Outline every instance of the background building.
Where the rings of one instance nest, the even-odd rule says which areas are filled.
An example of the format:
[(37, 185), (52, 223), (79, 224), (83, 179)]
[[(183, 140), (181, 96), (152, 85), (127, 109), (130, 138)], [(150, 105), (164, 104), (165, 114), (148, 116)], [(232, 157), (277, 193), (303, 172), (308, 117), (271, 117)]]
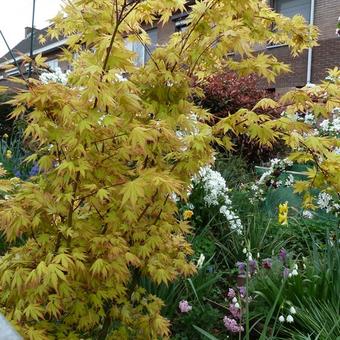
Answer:
[[(279, 93), (284, 92), (290, 88), (295, 87), (301, 87), (308, 83), (317, 83), (324, 79), (328, 69), (340, 66), (340, 39), (335, 33), (336, 26), (340, 15), (340, 0), (269, 0), (272, 7), (278, 12), (286, 16), (292, 17), (297, 14), (303, 15), (308, 22), (318, 26), (320, 31), (319, 46), (304, 52), (301, 56), (293, 58), (287, 46), (283, 45), (271, 45), (265, 47), (265, 51), (276, 56), (279, 60), (291, 65), (291, 73), (280, 76), (275, 84), (268, 84), (263, 81), (262, 86), (266, 88), (270, 88)], [(139, 42), (127, 42), (127, 46), (137, 54), (136, 61), (136, 65), (143, 65), (149, 58), (149, 52), (156, 48), (156, 46), (167, 42), (171, 34), (185, 29), (185, 18), (188, 13), (179, 13), (174, 15), (166, 25), (156, 24), (152, 27), (145, 27), (150, 37), (151, 45), (146, 47)], [(64, 71), (70, 68), (68, 64), (57, 59), (61, 51), (61, 47), (65, 46), (66, 39), (57, 40), (55, 39), (49, 40), (43, 45), (39, 43), (39, 36), (47, 34), (47, 28), (40, 30), (36, 29), (34, 36), (33, 55), (41, 53), (48, 58), (47, 65), (53, 70), (58, 66)], [(25, 28), (25, 38), (13, 48), (13, 52), (19, 63), (22, 59), (22, 54), (29, 54), (31, 28)], [(5, 81), (8, 76), (19, 75), (19, 71), (14, 67), (10, 70), (0, 72), (0, 82)], [(3, 64), (13, 63), (10, 54), (8, 53), (0, 59), (0, 66)], [(27, 65), (22, 65), (22, 73), (27, 72)], [(193, 2), (188, 0), (188, 5)]]
[(284, 92), (288, 89), (294, 87), (301, 87), (309, 83), (318, 83), (326, 77), (328, 69), (340, 66), (340, 39), (335, 33), (338, 20), (340, 13), (340, 0), (272, 0), (271, 5), (276, 11), (290, 17), (299, 14), (303, 15), (308, 22), (316, 25), (319, 29), (320, 34), (319, 39), (319, 46), (315, 47), (295, 58), (292, 57), (287, 46), (267, 46), (266, 50), (278, 58), (279, 60), (291, 65), (291, 73), (279, 77), (274, 85), (266, 85), (273, 86), (277, 92)]

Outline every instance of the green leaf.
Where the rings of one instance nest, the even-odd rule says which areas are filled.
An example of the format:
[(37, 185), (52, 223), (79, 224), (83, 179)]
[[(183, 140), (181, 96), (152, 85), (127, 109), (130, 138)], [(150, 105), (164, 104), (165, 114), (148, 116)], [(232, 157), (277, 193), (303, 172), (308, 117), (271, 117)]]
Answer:
[(207, 339), (214, 340), (218, 340), (218, 338), (217, 338), (211, 334), (199, 327), (195, 325), (192, 326), (201, 334), (204, 335)]

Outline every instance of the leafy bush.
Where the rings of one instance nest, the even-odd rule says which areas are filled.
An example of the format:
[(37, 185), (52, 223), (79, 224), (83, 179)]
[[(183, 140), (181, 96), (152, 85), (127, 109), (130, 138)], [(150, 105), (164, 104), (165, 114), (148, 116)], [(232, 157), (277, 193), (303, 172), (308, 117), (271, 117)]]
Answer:
[(193, 325), (198, 325), (204, 329), (213, 332), (214, 328), (216, 328), (216, 325), (220, 324), (223, 317), (223, 313), (217, 309), (208, 304), (204, 304), (206, 305), (200, 307), (198, 306), (186, 315), (181, 315), (175, 320), (175, 324), (173, 330), (174, 335), (173, 339), (179, 340), (188, 339), (199, 339), (204, 340), (207, 338), (204, 336), (199, 334)]
[(235, 72), (226, 70), (211, 76), (204, 81), (203, 86), (204, 96), (200, 102), (201, 105), (209, 110), (215, 117), (220, 118), (236, 113), (240, 109), (242, 108), (251, 110), (262, 98), (274, 98), (274, 95), (270, 91), (263, 89), (258, 86), (259, 77), (255, 74), (251, 74), (246, 76), (240, 76)]
[[(235, 72), (229, 70), (225, 70), (206, 79), (201, 86), (203, 90), (204, 95), (202, 99), (198, 101), (201, 106), (209, 110), (213, 115), (212, 123), (216, 123), (220, 119), (236, 113), (239, 109), (245, 109), (252, 110), (261, 99), (268, 98), (274, 98), (274, 94), (270, 91), (263, 89), (258, 86), (259, 77), (255, 74), (251, 74), (246, 76), (240, 76)], [(279, 145), (275, 145), (274, 149), (262, 146), (252, 141), (245, 135), (233, 135), (232, 141), (234, 144), (233, 154), (241, 157), (251, 164), (264, 162), (281, 152)], [(265, 112), (274, 117), (279, 117), (279, 112), (273, 109), (269, 109)], [(255, 112), (262, 113), (265, 111), (260, 109)]]

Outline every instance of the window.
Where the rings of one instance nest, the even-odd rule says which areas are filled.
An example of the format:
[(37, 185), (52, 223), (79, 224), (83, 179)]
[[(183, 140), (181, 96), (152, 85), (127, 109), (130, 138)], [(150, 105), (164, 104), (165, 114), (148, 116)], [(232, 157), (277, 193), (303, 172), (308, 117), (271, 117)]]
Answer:
[(272, 4), (275, 11), (283, 15), (288, 17), (292, 17), (295, 15), (302, 15), (308, 23), (310, 21), (311, 1), (312, 0), (273, 0)]
[(188, 22), (187, 17), (188, 19), (188, 13), (177, 13), (172, 16), (172, 22), (174, 23), (176, 32), (181, 32), (186, 31), (188, 26)]
[(151, 40), (151, 44), (147, 46), (138, 41), (130, 42), (132, 41), (126, 41), (126, 47), (130, 50), (136, 53), (136, 57), (135, 64), (138, 66), (143, 66), (150, 58), (150, 53), (154, 51), (156, 47), (158, 40), (158, 33), (157, 29), (153, 29), (148, 31), (147, 32)]
[(59, 63), (57, 59), (53, 59), (46, 62), (46, 63), (50, 69), (50, 70), (55, 71), (59, 68)]
[(13, 68), (8, 70), (7, 69), (6, 76), (10, 77), (8, 76), (13, 76), (18, 75), (20, 74), (19, 70), (17, 68)]
[(183, 19), (184, 20), (179, 20), (175, 22), (176, 30), (178, 32), (183, 32), (187, 30), (188, 25), (187, 20)]

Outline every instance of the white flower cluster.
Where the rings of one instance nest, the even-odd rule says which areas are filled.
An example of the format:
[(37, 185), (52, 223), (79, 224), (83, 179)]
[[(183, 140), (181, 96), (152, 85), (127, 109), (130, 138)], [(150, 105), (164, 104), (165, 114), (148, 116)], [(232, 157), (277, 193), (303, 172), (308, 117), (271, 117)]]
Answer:
[[(227, 188), (226, 183), (224, 179), (219, 172), (213, 170), (208, 166), (204, 166), (206, 167), (201, 168), (198, 174), (198, 178), (195, 178), (193, 182), (197, 182), (197, 179), (204, 184), (205, 195), (204, 200), (208, 206), (214, 206), (219, 205), (221, 197), (225, 195), (228, 197), (228, 193), (229, 189)], [(227, 198), (229, 200), (228, 205), (232, 202)]]
[(197, 176), (193, 179), (193, 183), (202, 183), (205, 195), (204, 200), (205, 204), (209, 207), (214, 206), (220, 206), (219, 212), (226, 218), (229, 224), (231, 230), (237, 232), (238, 234), (242, 234), (242, 223), (238, 215), (233, 211), (232, 206), (232, 202), (229, 196), (229, 190), (224, 179), (218, 171), (214, 171), (208, 166), (201, 168)]
[(300, 275), (298, 273), (298, 268), (297, 264), (294, 264), (293, 269), (288, 275), (289, 278), (296, 276)]
[(312, 112), (296, 112), (294, 116), (289, 115), (285, 112), (282, 113), (282, 116), (290, 116), (293, 120), (303, 122), (309, 125), (314, 129), (303, 134), (306, 138), (308, 136), (329, 135), (336, 135), (340, 133), (340, 108), (338, 107), (333, 109), (331, 115), (332, 119), (325, 119), (321, 120), (316, 118)]
[(313, 218), (313, 214), (312, 211), (308, 210), (303, 210), (302, 215), (303, 217), (307, 219), (311, 219)]
[(268, 186), (272, 186), (277, 188), (283, 185), (283, 184), (288, 187), (294, 185), (294, 177), (290, 174), (284, 182), (284, 184), (281, 180), (277, 180), (277, 176), (274, 175), (277, 171), (279, 175), (286, 170), (286, 168), (293, 165), (293, 162), (287, 159), (280, 159), (276, 158), (271, 160), (269, 169), (261, 175), (260, 179), (250, 186), (251, 192), (251, 198), (250, 200), (252, 204), (257, 200), (263, 201), (265, 200), (264, 196), (265, 190)]
[(337, 216), (339, 213), (340, 209), (340, 205), (337, 201), (336, 203), (335, 201), (331, 195), (325, 192), (320, 192), (317, 199), (317, 203), (318, 207), (322, 210), (324, 210), (328, 213), (335, 213)]
[(291, 174), (289, 174), (285, 181), (285, 183), (284, 183), (286, 187), (291, 187), (295, 182), (294, 176)]
[(291, 306), (289, 310), (289, 314), (290, 313), (286, 318), (282, 315), (279, 316), (279, 321), (282, 323), (286, 322), (289, 323), (293, 323), (294, 321), (294, 319), (292, 315), (296, 314), (296, 310), (294, 306)]
[(332, 121), (331, 121), (328, 119), (323, 120), (320, 124), (320, 128), (323, 133), (328, 134), (339, 134), (340, 132), (340, 116), (334, 116)]
[(63, 73), (59, 67), (57, 68), (56, 68), (55, 72), (45, 72), (41, 74), (39, 78), (42, 83), (45, 84), (54, 82), (55, 83), (59, 83), (65, 85), (67, 84), (68, 80), (68, 76), (69, 72)]
[(301, 121), (309, 125), (314, 125), (316, 121), (315, 118), (314, 114), (312, 112), (308, 112), (303, 115), (296, 113), (296, 120)]

